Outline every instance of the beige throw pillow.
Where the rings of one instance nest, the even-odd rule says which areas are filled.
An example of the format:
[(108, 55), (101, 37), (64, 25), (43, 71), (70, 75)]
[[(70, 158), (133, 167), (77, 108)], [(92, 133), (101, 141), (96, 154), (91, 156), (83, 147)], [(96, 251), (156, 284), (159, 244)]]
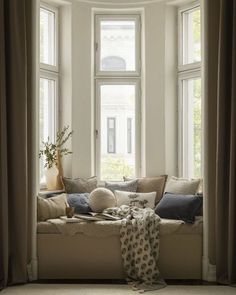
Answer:
[(95, 175), (94, 177), (86, 178), (81, 178), (79, 177), (74, 179), (70, 178), (62, 177), (62, 179), (65, 189), (66, 193), (70, 194), (73, 193), (88, 193), (92, 192), (96, 187), (97, 189), (97, 179)]
[(199, 179), (193, 179), (179, 178), (172, 176), (167, 182), (165, 190), (165, 192), (182, 195), (195, 195), (198, 191), (201, 180)]
[(149, 208), (154, 209), (155, 206), (156, 192), (145, 193), (141, 193), (129, 192), (115, 190), (114, 194), (115, 194), (116, 199), (116, 203), (117, 207), (120, 207), (122, 205), (132, 205), (141, 208)]
[[(167, 175), (160, 175), (162, 176), (152, 177), (148, 177), (138, 178), (138, 183), (137, 192), (149, 193), (150, 192), (156, 192), (156, 198), (155, 203), (158, 203), (162, 197), (164, 192), (165, 185), (167, 177)], [(124, 179), (125, 181), (130, 180), (129, 178), (124, 177)]]
[(44, 221), (48, 219), (52, 219), (57, 218), (61, 216), (66, 215), (66, 207), (68, 206), (67, 202), (67, 198), (66, 194), (62, 194), (54, 197), (49, 198), (45, 198), (47, 199), (38, 196), (37, 201), (37, 209), (38, 221)]

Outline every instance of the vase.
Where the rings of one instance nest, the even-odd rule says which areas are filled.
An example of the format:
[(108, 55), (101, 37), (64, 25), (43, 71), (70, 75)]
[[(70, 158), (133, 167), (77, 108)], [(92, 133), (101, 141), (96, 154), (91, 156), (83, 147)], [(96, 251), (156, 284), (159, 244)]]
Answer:
[(57, 182), (59, 172), (57, 167), (58, 166), (54, 165), (52, 167), (45, 170), (46, 185), (48, 190), (58, 190), (58, 180)]
[(58, 170), (57, 181), (57, 188), (58, 190), (62, 190), (64, 189), (62, 181), (63, 174), (63, 170), (62, 166), (60, 153), (58, 149), (57, 152), (57, 158), (56, 165)]

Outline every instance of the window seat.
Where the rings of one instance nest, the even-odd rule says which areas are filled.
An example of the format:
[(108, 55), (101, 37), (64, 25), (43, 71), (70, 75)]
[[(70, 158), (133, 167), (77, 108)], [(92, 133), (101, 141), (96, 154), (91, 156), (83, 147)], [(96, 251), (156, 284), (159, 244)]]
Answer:
[[(39, 269), (39, 279), (122, 279), (125, 277), (123, 272), (122, 261), (120, 250), (119, 227), (119, 221), (106, 222), (102, 221), (90, 223), (85, 222), (69, 224), (62, 224), (58, 227), (54, 223), (48, 222), (38, 222), (37, 233), (38, 259)], [(187, 224), (182, 221), (162, 219), (160, 227), (160, 252), (159, 265), (161, 273), (165, 279), (201, 279), (202, 266), (202, 235), (203, 227), (202, 218), (198, 217), (193, 225)], [(67, 230), (73, 226), (76, 233), (73, 235)]]

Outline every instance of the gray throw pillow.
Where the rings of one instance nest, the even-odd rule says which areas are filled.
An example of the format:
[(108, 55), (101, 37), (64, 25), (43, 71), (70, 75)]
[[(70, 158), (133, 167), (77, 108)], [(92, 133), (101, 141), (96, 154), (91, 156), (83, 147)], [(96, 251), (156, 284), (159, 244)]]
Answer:
[(96, 187), (97, 189), (97, 179), (95, 175), (94, 177), (86, 178), (76, 178), (74, 179), (70, 178), (62, 177), (63, 185), (64, 183), (65, 190), (67, 194), (78, 193), (88, 193), (92, 192)]
[(138, 179), (134, 179), (136, 180), (132, 180), (124, 182), (105, 182), (105, 187), (113, 192), (116, 190), (121, 191), (135, 192), (137, 191), (138, 183)]
[(203, 200), (202, 196), (190, 195), (178, 195), (170, 194), (166, 193), (157, 205), (154, 212), (162, 218), (180, 220), (182, 220), (188, 223), (194, 223), (195, 219), (195, 216), (197, 216), (201, 207), (202, 207)]
[(76, 214), (87, 213), (92, 211), (89, 205), (89, 201), (88, 196), (89, 198), (89, 193), (84, 193), (82, 194), (68, 194), (67, 197), (67, 201), (70, 207), (74, 207), (75, 212)]

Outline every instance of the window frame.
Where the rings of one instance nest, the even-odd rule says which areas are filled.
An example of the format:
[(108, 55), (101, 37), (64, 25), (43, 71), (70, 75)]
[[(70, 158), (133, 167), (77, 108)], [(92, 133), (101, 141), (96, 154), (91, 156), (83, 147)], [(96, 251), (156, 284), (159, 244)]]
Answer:
[[(52, 138), (49, 140), (56, 141), (56, 134), (58, 130), (59, 124), (59, 85), (60, 81), (59, 76), (60, 71), (59, 64), (59, 21), (58, 23), (59, 8), (50, 3), (50, 4), (40, 1), (39, 8), (39, 20), (38, 24), (39, 28), (39, 78), (39, 86), (40, 84), (40, 79), (54, 80), (55, 84), (55, 90), (53, 102), (54, 107), (53, 110), (53, 116), (52, 125), (49, 129), (52, 134)], [(40, 8), (53, 12), (55, 14), (54, 37), (55, 46), (54, 51), (55, 65), (46, 64), (40, 62)], [(39, 183), (40, 189), (45, 188), (45, 182), (42, 182), (40, 176), (40, 163), (39, 165)], [(39, 87), (39, 105), (40, 103), (40, 85)], [(38, 120), (39, 132), (40, 136), (40, 123)], [(39, 141), (39, 149), (41, 143)], [(38, 160), (41, 161), (41, 159)]]
[(136, 177), (140, 176), (141, 166), (140, 168), (141, 162), (141, 96), (140, 79), (136, 78), (125, 79), (117, 78), (102, 78), (95, 80), (95, 168), (96, 174), (99, 180), (104, 181), (101, 177), (101, 114), (100, 110), (101, 104), (100, 86), (105, 85), (135, 85), (135, 175)]
[(58, 116), (59, 111), (59, 107), (58, 105), (59, 101), (58, 97), (59, 87), (59, 81), (58, 74), (56, 74), (43, 70), (41, 70), (39, 80), (41, 79), (52, 80), (55, 82), (55, 90), (53, 102), (54, 107), (53, 110), (53, 115), (54, 119), (52, 120), (54, 125), (49, 128), (54, 131), (50, 132), (52, 133), (52, 137), (51, 140), (55, 140), (56, 138), (56, 133), (58, 129), (59, 123), (59, 114)]
[[(178, 78), (178, 172), (179, 176), (189, 178), (193, 176), (190, 175), (190, 171), (188, 163), (189, 156), (188, 155), (188, 138), (185, 134), (188, 127), (183, 123), (188, 121), (188, 114), (184, 111), (186, 108), (186, 97), (184, 97), (183, 85), (183, 81), (186, 80), (200, 78), (201, 80), (201, 118), (201, 124), (203, 127), (203, 105), (202, 76), (202, 62), (203, 58), (202, 35), (202, 11), (201, 6), (199, 1), (196, 1), (188, 5), (183, 6), (178, 9), (178, 74), (177, 72)], [(183, 26), (182, 13), (188, 11), (194, 10), (200, 8), (201, 28), (201, 61), (187, 64), (183, 64), (183, 33), (184, 31)], [(203, 163), (203, 136), (202, 134), (201, 144), (202, 148), (201, 157), (201, 163)]]
[[(55, 62), (55, 65), (52, 65), (40, 62), (40, 69), (46, 70), (47, 71), (54, 72), (58, 73), (59, 69), (59, 26), (58, 17), (59, 11), (58, 7), (55, 6), (44, 2), (40, 2), (40, 8), (47, 10), (54, 13), (55, 17), (54, 28), (55, 29), (54, 36), (55, 40), (54, 38), (55, 52), (54, 51), (55, 56), (54, 58)], [(38, 21), (40, 22), (40, 20)], [(40, 27), (40, 23), (39, 24)]]
[(179, 72), (184, 71), (197, 69), (201, 67), (202, 55), (201, 56), (201, 60), (200, 62), (196, 62), (184, 64), (183, 54), (184, 52), (184, 38), (183, 21), (182, 14), (187, 11), (193, 11), (199, 8), (201, 13), (201, 6), (199, 1), (194, 1), (196, 2), (183, 6), (181, 6), (178, 10), (178, 70)]
[[(95, 72), (95, 76), (100, 77), (137, 77), (141, 76), (141, 14), (103, 14), (95, 13), (95, 37), (94, 42)], [(135, 61), (136, 71), (100, 71), (100, 51), (101, 46), (100, 39), (100, 22), (104, 20), (114, 20), (118, 21), (127, 20), (135, 20), (135, 46), (136, 52)]]
[[(188, 113), (186, 111), (188, 103), (185, 97), (184, 98), (183, 82), (187, 80), (200, 78), (201, 80), (201, 70), (194, 70), (194, 71), (182, 73), (179, 75), (178, 80), (179, 90), (178, 88), (179, 93), (178, 98), (179, 96), (178, 103), (179, 107), (178, 124), (179, 134), (178, 132), (179, 141), (178, 139), (179, 144), (178, 148), (179, 152), (178, 159), (179, 157), (178, 163), (179, 161), (179, 175), (189, 178), (191, 169), (188, 167), (190, 167), (189, 158), (188, 151), (189, 153), (188, 144), (188, 138), (187, 134), (188, 126), (184, 123), (189, 121), (188, 117)], [(203, 160), (203, 153), (201, 153), (201, 163)], [(201, 105), (203, 105), (202, 98), (201, 96)], [(200, 114), (203, 116), (203, 112)]]

